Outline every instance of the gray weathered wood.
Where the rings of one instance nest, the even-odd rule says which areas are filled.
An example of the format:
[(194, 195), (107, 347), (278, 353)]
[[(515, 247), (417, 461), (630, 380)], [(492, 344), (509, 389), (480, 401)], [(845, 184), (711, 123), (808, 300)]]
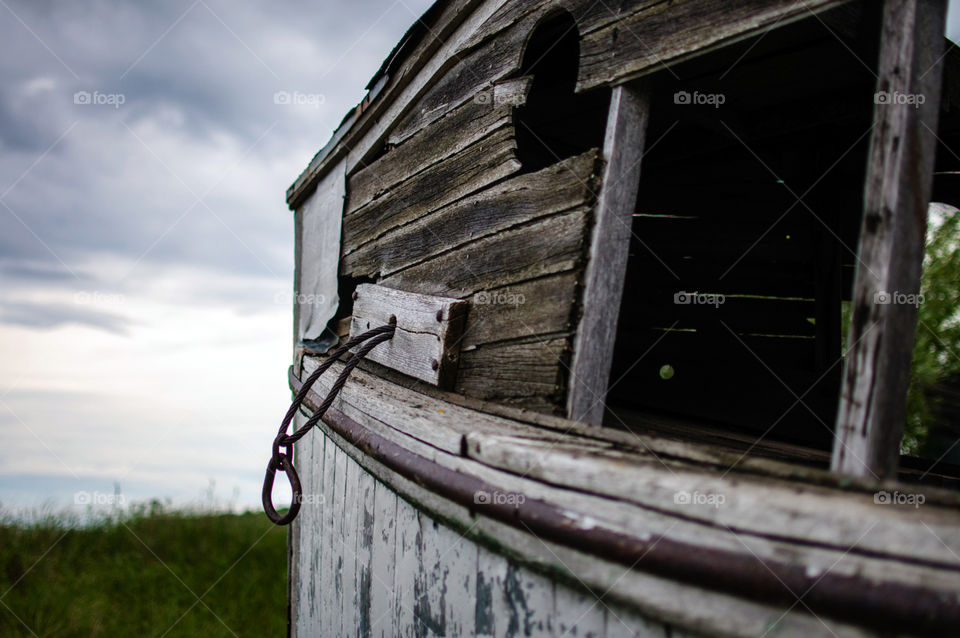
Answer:
[(674, 63), (790, 23), (843, 3), (849, 0), (676, 0), (672, 2), (642, 3), (639, 10), (584, 35), (581, 41), (581, 62), (577, 90), (582, 91), (602, 85), (618, 84), (665, 68)]
[(390, 287), (442, 296), (463, 297), (481, 290), (486, 291), (537, 277), (571, 270), (583, 262), (583, 242), (587, 232), (588, 216), (587, 211), (576, 211), (547, 218), (534, 223), (468, 244), (436, 258), (400, 271), (384, 279), (381, 283)]
[[(612, 564), (569, 548), (541, 541), (524, 532), (481, 516), (476, 517), (465, 509), (451, 504), (392, 472), (339, 438), (322, 422), (319, 427), (378, 479), (388, 483), (432, 515), (454, 523), (476, 540), (506, 546), (524, 558), (524, 563), (551, 570), (555, 578), (571, 569), (578, 577), (569, 576), (578, 586), (581, 582), (598, 591), (609, 591), (606, 600), (628, 605), (638, 613), (709, 635), (754, 636), (771, 629), (784, 636), (808, 637), (814, 635), (861, 636), (868, 635), (851, 625), (826, 619), (814, 619), (803, 611), (793, 610), (785, 614), (783, 608), (757, 604), (737, 597), (671, 581)], [(429, 518), (400, 499), (398, 503), (398, 534), (409, 528), (408, 550), (401, 554), (398, 546), (398, 573), (416, 574), (422, 564), (418, 557), (421, 549), (416, 540), (423, 524), (429, 524)], [(413, 598), (409, 597), (403, 622), (395, 623), (399, 635), (413, 635)], [(835, 567), (845, 572), (852, 567)], [(543, 498), (538, 494), (529, 494), (533, 498)], [(406, 566), (399, 564), (402, 556)]]
[(604, 609), (602, 603), (598, 601), (598, 596), (594, 593), (575, 590), (567, 587), (558, 587), (555, 591), (554, 605), (555, 609), (554, 622), (560, 635), (581, 636), (585, 638), (600, 638), (605, 635), (604, 624)]
[[(339, 538), (335, 531), (335, 525), (340, 521), (337, 517), (339, 494), (336, 489), (338, 478), (343, 481), (342, 464), (340, 468), (341, 474), (337, 474), (337, 447), (331, 440), (325, 442), (322, 493), (325, 506), (321, 512), (320, 537), (331, 540)], [(318, 593), (318, 583), (312, 584), (313, 594), (321, 600), (319, 626), (321, 635), (332, 635), (339, 629), (339, 609), (333, 609), (331, 598), (334, 592), (324, 595), (319, 592), (328, 592), (329, 584), (335, 582), (337, 565), (336, 559), (341, 553), (332, 542), (325, 542), (327, 550), (321, 553), (321, 564)], [(318, 632), (310, 631), (303, 634), (308, 636)]]
[(567, 414), (571, 419), (596, 424), (602, 423), (620, 305), (630, 247), (632, 216), (635, 206), (650, 105), (650, 92), (647, 86), (623, 85), (614, 88), (611, 98), (603, 152), (606, 165), (590, 241), (590, 256), (585, 270), (581, 314), (576, 336), (567, 397)]
[(349, 251), (382, 235), (394, 227), (407, 223), (472, 193), (519, 170), (521, 165), (515, 156), (516, 145), (512, 128), (502, 128), (460, 152), (411, 177), (381, 196), (360, 208), (348, 213), (343, 220), (343, 251)]
[(366, 358), (413, 377), (441, 387), (449, 386), (454, 381), (459, 361), (460, 342), (464, 327), (468, 303), (457, 299), (443, 298), (396, 290), (371, 284), (363, 284), (357, 287), (354, 297), (350, 336), (356, 336), (373, 328), (395, 321), (396, 329), (391, 339), (375, 347)]
[(337, 131), (328, 148), (324, 148), (313, 158), (308, 166), (287, 190), (287, 203), (294, 209), (302, 199), (311, 192), (316, 183), (335, 161), (347, 157), (347, 173), (351, 173), (362, 159), (384, 142), (384, 138), (391, 125), (409, 109), (411, 105), (436, 78), (449, 68), (450, 58), (462, 44), (505, 0), (455, 0), (447, 5), (431, 31), (432, 37), (425, 37), (388, 81), (388, 85), (369, 108), (365, 109), (348, 130)]
[(424, 129), (395, 147), (389, 148), (385, 154), (370, 164), (361, 168), (349, 178), (347, 211), (355, 210), (396, 185), (428, 167), (461, 151), (490, 133), (510, 123), (510, 106), (486, 103), (473, 100), (452, 111), (436, 122), (429, 129)]
[[(414, 628), (416, 620), (415, 615), (416, 595), (415, 582), (421, 560), (421, 530), (420, 513), (413, 507), (398, 499), (395, 563), (394, 604), (393, 626), (398, 628)], [(405, 633), (412, 634), (411, 630), (407, 629)]]
[(341, 272), (354, 277), (379, 274), (385, 277), (397, 271), (462, 245), (535, 219), (590, 204), (599, 185), (595, 176), (598, 154), (591, 151), (533, 173), (515, 176), (413, 221), (387, 231), (379, 240), (368, 242), (346, 253), (341, 260)]
[(401, 141), (434, 122), (443, 115), (487, 90), (495, 83), (519, 71), (524, 47), (527, 38), (535, 23), (534, 16), (529, 16), (504, 31), (483, 46), (468, 52), (462, 51), (452, 57), (450, 69), (435, 80), (411, 108), (409, 113), (397, 123), (390, 133), (390, 143)]
[(570, 271), (503, 287), (470, 296), (470, 308), (464, 333), (462, 350), (467, 350), (483, 344), (529, 338), (571, 331), (573, 326), (569, 310), (574, 305), (578, 282), (578, 272)]
[[(484, 399), (510, 402), (531, 397), (553, 397), (558, 400), (562, 394), (561, 376), (562, 362), (570, 343), (570, 334), (539, 337), (532, 340), (485, 345), (463, 352), (456, 387), (457, 392)], [(556, 405), (551, 401), (543, 407)], [(525, 402), (529, 408), (534, 404)]]
[(395, 492), (379, 481), (375, 485), (374, 507), (372, 563), (371, 620), (371, 634), (383, 638), (392, 635), (395, 628), (392, 626), (395, 594), (394, 588), (397, 535), (396, 531), (398, 500)]
[(347, 456), (344, 462), (346, 469), (343, 484), (343, 513), (341, 523), (340, 552), (336, 557), (341, 567), (338, 587), (340, 591), (340, 635), (347, 635), (355, 632), (360, 625), (359, 614), (357, 578), (358, 572), (357, 548), (358, 534), (358, 493), (360, 474), (365, 472)]
[(373, 581), (375, 567), (373, 563), (373, 552), (375, 529), (375, 490), (378, 483), (372, 476), (361, 469), (359, 473), (358, 490), (356, 503), (357, 511), (357, 541), (356, 546), (357, 584), (356, 607), (358, 616), (357, 627), (359, 635), (368, 638), (373, 636), (373, 620), (372, 598), (375, 585)]
[[(899, 448), (906, 412), (906, 399), (918, 304), (897, 299), (919, 293), (926, 224), (936, 146), (946, 3), (940, 0), (889, 0), (885, 1), (877, 93), (894, 97), (893, 101), (876, 105), (865, 189), (864, 209), (850, 329), (832, 464), (834, 471), (854, 475), (895, 476), (899, 459)], [(896, 96), (925, 96), (924, 104), (897, 103)]]
[[(468, 471), (456, 439), (431, 438), (431, 432), (460, 428), (466, 436), (467, 455), (482, 464), (470, 465), (469, 471), (513, 491), (555, 502), (560, 498), (572, 508), (577, 491), (587, 489), (622, 503), (611, 508), (594, 498), (577, 505), (594, 517), (604, 510), (606, 519), (627, 530), (651, 530), (657, 523), (645, 513), (642, 519), (632, 518), (641, 512), (671, 512), (675, 522), (682, 518), (701, 521), (714, 529), (714, 533), (691, 532), (691, 542), (708, 543), (711, 539), (737, 551), (746, 551), (736, 538), (725, 537), (727, 526), (758, 538), (792, 538), (801, 545), (812, 540), (843, 553), (856, 544), (848, 556), (862, 562), (861, 552), (943, 565), (948, 568), (956, 562), (951, 552), (960, 552), (960, 535), (956, 507), (944, 508), (928, 503), (921, 509), (877, 506), (870, 492), (855, 493), (807, 486), (737, 473), (722, 476), (669, 459), (659, 459), (649, 452), (629, 453), (586, 447), (576, 442), (578, 437), (536, 443), (544, 431), (532, 426), (509, 437), (477, 433), (497, 420), (482, 414), (472, 421), (467, 411), (356, 371), (344, 388), (334, 408), (390, 437), (401, 436), (398, 442), (442, 463), (455, 463), (458, 471)], [(725, 494), (724, 507), (690, 507), (674, 501), (676, 493)], [(402, 438), (414, 422), (414, 437), (430, 444)], [(543, 487), (548, 483), (567, 486), (572, 489), (556, 491)], [(517, 429), (522, 424), (501, 420), (505, 428)], [(867, 520), (878, 523), (864, 537)], [(635, 502), (643, 510), (632, 510), (623, 501)], [(317, 393), (325, 392), (321, 376)], [(889, 485), (888, 491), (910, 489)], [(682, 536), (682, 525), (671, 533)], [(510, 476), (525, 476), (520, 483)], [(663, 531), (672, 526), (665, 519)], [(334, 364), (334, 375), (342, 364)], [(445, 456), (436, 456), (445, 447)]]

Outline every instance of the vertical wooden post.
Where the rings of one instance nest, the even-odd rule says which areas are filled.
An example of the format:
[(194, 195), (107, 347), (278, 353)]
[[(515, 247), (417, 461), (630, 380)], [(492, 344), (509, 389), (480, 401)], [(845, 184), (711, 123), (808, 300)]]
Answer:
[(946, 10), (946, 0), (884, 0), (876, 104), (865, 188), (864, 210), (853, 302), (853, 309), (832, 460), (832, 470), (850, 475), (886, 477), (896, 474), (906, 408), (906, 398), (918, 308), (912, 296), (919, 292), (928, 206), (932, 182), (936, 142)]
[(644, 81), (613, 88), (607, 122), (603, 153), (606, 162), (589, 249), (589, 259), (585, 270), (581, 318), (578, 326), (568, 384), (567, 411), (569, 418), (594, 424), (602, 424), (605, 401), (629, 250), (632, 220), (638, 189), (641, 157), (643, 153), (650, 106), (649, 85)]

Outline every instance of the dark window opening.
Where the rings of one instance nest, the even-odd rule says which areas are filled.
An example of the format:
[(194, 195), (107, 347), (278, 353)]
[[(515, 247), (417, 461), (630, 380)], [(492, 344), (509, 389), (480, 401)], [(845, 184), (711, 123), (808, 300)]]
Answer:
[(596, 90), (581, 94), (575, 94), (580, 54), (579, 35), (575, 21), (569, 12), (562, 11), (543, 20), (533, 31), (525, 47), (520, 76), (532, 76), (532, 81), (525, 105), (516, 109), (514, 118), (519, 158), (525, 172), (532, 172), (602, 145), (610, 92), (606, 89)]
[(860, 60), (876, 60), (879, 16), (855, 3), (657, 73), (653, 79), (654, 97), (632, 230), (633, 234), (608, 397), (608, 425), (640, 423), (700, 440), (721, 440), (755, 453), (804, 459), (822, 466), (828, 465), (838, 402), (842, 366), (841, 305), (851, 297), (876, 78)]

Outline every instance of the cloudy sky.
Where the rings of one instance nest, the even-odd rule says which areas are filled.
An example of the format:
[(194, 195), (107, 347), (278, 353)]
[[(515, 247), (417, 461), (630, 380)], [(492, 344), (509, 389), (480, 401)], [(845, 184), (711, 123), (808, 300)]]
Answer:
[[(1, 0), (0, 7), (0, 499), (3, 509), (72, 507), (76, 493), (113, 494), (117, 482), (127, 499), (168, 498), (182, 504), (203, 501), (213, 480), (217, 501), (255, 507), (270, 442), (290, 398), (284, 375), (291, 353), (292, 216), (283, 202), (285, 190), (329, 136), (398, 39), (430, 3), (426, 0), (390, 0), (236, 3), (214, 0), (132, 3), (115, 0), (68, 2)], [(298, 105), (275, 104), (278, 91), (301, 95)]]
[[(292, 216), (284, 204), (284, 191), (324, 143), (403, 32), (429, 5), (428, 0), (342, 0), (242, 3), (208, 0), (133, 3), (108, 0), (77, 2), (0, 0), (0, 502), (4, 511), (72, 508), (79, 493), (95, 501), (119, 488), (128, 500), (167, 498), (180, 505), (203, 502), (212, 484), (218, 503), (256, 507), (270, 440), (290, 398), (284, 378), (291, 351)], [(300, 95), (299, 104), (275, 104), (278, 91)], [(960, 35), (960, 13), (952, 10), (950, 35)]]

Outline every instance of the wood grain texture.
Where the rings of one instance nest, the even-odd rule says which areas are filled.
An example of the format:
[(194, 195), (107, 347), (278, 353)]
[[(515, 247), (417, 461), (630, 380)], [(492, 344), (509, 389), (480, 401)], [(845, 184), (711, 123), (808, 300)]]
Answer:
[(438, 162), (457, 153), (510, 122), (510, 105), (472, 100), (442, 117), (428, 129), (424, 129), (395, 147), (390, 147), (385, 154), (368, 165), (363, 166), (349, 177), (346, 211), (351, 212), (368, 203), (394, 186)]
[(612, 92), (603, 152), (606, 163), (590, 241), (589, 256), (585, 272), (580, 318), (577, 329), (567, 395), (567, 414), (571, 419), (600, 425), (603, 420), (605, 400), (617, 330), (617, 324), (631, 240), (632, 216), (635, 208), (650, 105), (650, 89), (644, 86), (621, 85)]
[(569, 352), (570, 334), (551, 337), (539, 337), (531, 341), (515, 341), (482, 346), (462, 353), (456, 386), (457, 392), (487, 400), (513, 402), (530, 397), (548, 397), (557, 402), (562, 396), (565, 359)]
[(378, 275), (385, 276), (465, 244), (541, 217), (589, 204), (599, 188), (597, 177), (597, 153), (592, 151), (536, 172), (512, 177), (406, 224), (391, 229), (377, 240), (365, 243), (345, 253), (341, 261), (341, 273), (356, 277)]
[(369, 284), (361, 284), (355, 290), (350, 334), (353, 338), (368, 330), (395, 322), (396, 328), (392, 338), (371, 350), (366, 358), (436, 386), (447, 387), (454, 381), (459, 361), (460, 345), (468, 304), (462, 300), (437, 297), (402, 291)]
[(846, 0), (678, 0), (641, 5), (640, 9), (584, 36), (581, 41), (581, 64), (577, 90), (582, 91), (603, 85), (613, 85), (667, 68), (673, 63), (738, 41), (844, 3)]
[(503, 128), (451, 157), (415, 175), (368, 204), (345, 215), (343, 222), (342, 252), (350, 251), (367, 241), (375, 239), (395, 227), (414, 220), (495, 182), (519, 170), (520, 165), (515, 156), (516, 143), (511, 128)]
[(461, 50), (451, 56), (448, 70), (436, 79), (410, 109), (409, 113), (395, 124), (388, 138), (390, 144), (398, 144), (431, 124), (447, 113), (492, 87), (496, 83), (519, 71), (524, 44), (535, 23), (534, 16), (529, 16), (510, 27), (482, 46), (469, 51)]
[(371, 635), (383, 638), (392, 635), (393, 605), (396, 594), (394, 589), (397, 534), (397, 518), (398, 498), (390, 488), (378, 481), (375, 486), (373, 531), (371, 609)]
[[(749, 536), (755, 540), (749, 551), (773, 558), (787, 549), (776, 544), (791, 538), (791, 559), (830, 564), (842, 558), (858, 570), (885, 578), (903, 578), (907, 582), (938, 578), (935, 571), (898, 570), (888, 561), (871, 562), (870, 556), (886, 556), (899, 563), (937, 564), (948, 570), (957, 570), (952, 553), (960, 550), (955, 496), (952, 507), (933, 506), (937, 490), (923, 488), (929, 499), (923, 509), (875, 505), (872, 492), (819, 487), (736, 472), (724, 476), (677, 460), (642, 445), (631, 452), (587, 445), (583, 436), (546, 433), (540, 428), (476, 413), (473, 419), (462, 409), (356, 371), (333, 407), (424, 456), (478, 476), (509, 491), (557, 503), (623, 530), (661, 531), (697, 544), (713, 544), (737, 551), (746, 551), (740, 539)], [(726, 495), (723, 507), (684, 505), (673, 500), (677, 492)], [(505, 437), (488, 429), (498, 422), (515, 433)], [(960, 589), (956, 573), (937, 584)], [(466, 447), (444, 433), (453, 429), (466, 437)], [(810, 544), (833, 548), (825, 555), (800, 545)], [(909, 488), (886, 485), (887, 491)]]
[(448, 67), (450, 58), (464, 41), (506, 0), (454, 0), (445, 7), (431, 31), (432, 37), (425, 37), (388, 81), (388, 85), (348, 129), (339, 129), (329, 143), (315, 155), (307, 167), (287, 190), (287, 204), (296, 209), (303, 197), (307, 196), (332, 163), (346, 156), (348, 175), (374, 149), (383, 144), (387, 130), (410, 106), (432, 81)]
[[(831, 468), (843, 474), (886, 477), (896, 475), (900, 441), (906, 416), (906, 398), (917, 315), (917, 305), (897, 302), (894, 295), (915, 295), (919, 292), (939, 114), (946, 3), (939, 0), (886, 0), (884, 8), (877, 93), (894, 96), (893, 102), (876, 104), (865, 188), (864, 210), (847, 353)], [(924, 105), (896, 103), (895, 95), (924, 95)]]
[(578, 285), (578, 272), (571, 271), (477, 293), (469, 297), (470, 306), (463, 338), (463, 350), (490, 343), (533, 338), (537, 336), (571, 332), (573, 327), (570, 309), (574, 307)]
[[(525, 533), (482, 516), (475, 517), (466, 510), (438, 498), (417, 485), (395, 474), (345, 442), (322, 422), (319, 427), (325, 434), (348, 450), (348, 455), (379, 480), (388, 482), (405, 498), (398, 500), (398, 534), (409, 539), (401, 553), (398, 545), (398, 574), (402, 560), (411, 583), (424, 566), (419, 557), (423, 547), (416, 542), (424, 525), (433, 524), (428, 514), (448, 522), (475, 541), (510, 550), (523, 559), (519, 564), (525, 575), (532, 569), (547, 570), (557, 589), (574, 586), (572, 599), (561, 594), (561, 600), (571, 600), (571, 606), (590, 606), (595, 596), (580, 589), (584, 584), (598, 592), (605, 592), (604, 603), (617, 606), (617, 614), (633, 627), (664, 627), (664, 631), (638, 634), (655, 636), (670, 635), (679, 627), (703, 635), (754, 636), (772, 628), (781, 636), (808, 637), (812, 635), (861, 636), (874, 635), (855, 627), (826, 618), (815, 619), (806, 613), (753, 603), (728, 595), (678, 583), (600, 560), (572, 549), (536, 539)], [(415, 635), (414, 601), (408, 596), (405, 614), (401, 614), (405, 621), (393, 624), (395, 635)], [(478, 549), (477, 588), (478, 606), (465, 610), (477, 616), (494, 605), (480, 605), (484, 588), (496, 580), (484, 577), (480, 569), (482, 549)], [(487, 627), (509, 626), (510, 607), (503, 605), (508, 617), (502, 624), (496, 617), (477, 618), (477, 635), (492, 635), (482, 631)], [(502, 591), (490, 586), (487, 598), (496, 599)], [(580, 635), (579, 627), (566, 635)], [(562, 635), (554, 628), (553, 636)], [(406, 499), (417, 504), (415, 509)]]
[(587, 210), (579, 210), (551, 217), (467, 244), (431, 260), (400, 271), (384, 279), (381, 283), (389, 287), (435, 295), (462, 298), (481, 290), (489, 291), (509, 284), (573, 269), (583, 261), (583, 246), (589, 218)]

